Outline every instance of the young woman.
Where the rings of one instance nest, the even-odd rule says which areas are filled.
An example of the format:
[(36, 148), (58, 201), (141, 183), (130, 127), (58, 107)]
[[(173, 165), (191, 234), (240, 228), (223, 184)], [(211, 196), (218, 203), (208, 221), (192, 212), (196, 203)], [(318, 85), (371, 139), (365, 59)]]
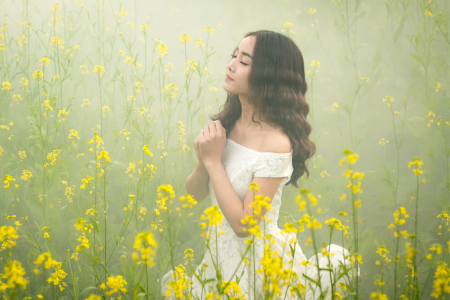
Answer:
[[(255, 216), (259, 224), (263, 215), (271, 219), (267, 229), (273, 238), (265, 241), (282, 257), (284, 270), (289, 268), (293, 259), (293, 267), (301, 282), (308, 284), (302, 274), (318, 279), (316, 268), (317, 258), (322, 268), (327, 268), (328, 260), (322, 253), (307, 260), (293, 233), (283, 233), (277, 224), (283, 185), (291, 184), (298, 188), (297, 181), (305, 172), (310, 176), (305, 161), (315, 153), (315, 144), (307, 138), (312, 129), (306, 118), (310, 108), (304, 97), (307, 90), (303, 58), (300, 50), (290, 38), (276, 32), (263, 30), (248, 33), (232, 54), (223, 88), (228, 92), (227, 100), (219, 113), (211, 117), (209, 125), (204, 127), (194, 142), (198, 162), (197, 167), (186, 182), (186, 189), (191, 191), (196, 201), (201, 201), (210, 193), (213, 206), (217, 205), (224, 218), (216, 242), (215, 233), (210, 234), (209, 251), (205, 249), (205, 254), (195, 273), (204, 268), (203, 279), (214, 279), (203, 288), (196, 277), (192, 276), (193, 287), (192, 296), (204, 299), (210, 288), (215, 286), (217, 276), (214, 263), (218, 265), (223, 281), (235, 281), (239, 277), (239, 286), (246, 299), (263, 299), (263, 273), (253, 271), (261, 267), (260, 262), (264, 252), (264, 242), (262, 238), (255, 241), (255, 267), (241, 262), (248, 245), (245, 241), (249, 238), (248, 227), (240, 221), (248, 215), (253, 216), (253, 208), (248, 205), (253, 202), (253, 190), (249, 190), (250, 183), (255, 182), (260, 187), (256, 194), (271, 198), (271, 212), (263, 207), (260, 216)], [(347, 249), (332, 244), (326, 249), (332, 253), (332, 268), (339, 270), (339, 260), (350, 268)], [(330, 300), (330, 274), (322, 271), (321, 283), (323, 292), (328, 288), (328, 297)], [(306, 299), (317, 299), (320, 293), (319, 289), (306, 287)], [(171, 271), (163, 277), (162, 294), (166, 294), (168, 281), (172, 280)], [(287, 287), (282, 285), (282, 299), (292, 299)], [(293, 258), (289, 246), (290, 241), (296, 252)], [(244, 256), (250, 258), (252, 254), (248, 252)], [(259, 228), (263, 231), (262, 221)]]

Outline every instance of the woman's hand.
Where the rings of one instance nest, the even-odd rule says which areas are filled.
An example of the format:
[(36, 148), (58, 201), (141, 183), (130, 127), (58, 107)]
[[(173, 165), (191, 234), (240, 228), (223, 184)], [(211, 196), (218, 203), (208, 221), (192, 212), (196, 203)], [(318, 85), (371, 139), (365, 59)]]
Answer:
[(205, 126), (199, 136), (200, 137), (199, 142), (200, 156), (205, 166), (216, 163), (221, 163), (222, 154), (226, 144), (226, 130), (221, 123), (219, 119), (215, 121), (211, 121), (208, 126)]
[(200, 163), (203, 164), (202, 159), (200, 155), (200, 150), (199, 146), (200, 136), (202, 135), (202, 131), (201, 130), (199, 134), (193, 142), (194, 145), (197, 158)]

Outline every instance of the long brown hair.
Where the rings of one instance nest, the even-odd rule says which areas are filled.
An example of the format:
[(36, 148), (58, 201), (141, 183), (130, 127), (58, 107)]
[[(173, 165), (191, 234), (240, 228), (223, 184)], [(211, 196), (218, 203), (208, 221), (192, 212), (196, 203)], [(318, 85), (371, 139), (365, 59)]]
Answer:
[[(305, 172), (309, 178), (309, 172), (305, 161), (313, 156), (316, 150), (314, 142), (310, 141), (308, 137), (311, 131), (311, 126), (306, 119), (309, 110), (309, 106), (304, 97), (308, 87), (305, 78), (304, 63), (302, 53), (295, 43), (288, 37), (273, 31), (262, 30), (247, 33), (244, 37), (255, 36), (256, 40), (253, 53), (252, 67), (248, 78), (249, 88), (248, 100), (254, 109), (251, 121), (261, 124), (253, 119), (257, 112), (261, 121), (262, 119), (271, 126), (275, 124), (282, 127), (285, 133), (289, 136), (293, 149), (292, 163), (294, 168), (290, 181), (285, 184), (291, 184), (298, 188), (297, 181)], [(228, 92), (226, 101), (220, 108), (219, 113), (209, 116), (211, 121), (219, 120), (228, 133), (233, 127), (241, 115), (242, 109), (239, 96)]]

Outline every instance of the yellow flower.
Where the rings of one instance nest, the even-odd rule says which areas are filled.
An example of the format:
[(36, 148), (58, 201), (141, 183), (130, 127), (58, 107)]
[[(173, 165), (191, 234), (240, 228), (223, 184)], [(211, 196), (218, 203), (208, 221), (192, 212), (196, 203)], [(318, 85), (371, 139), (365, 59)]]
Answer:
[(153, 153), (148, 149), (148, 145), (144, 145), (143, 148), (144, 152), (151, 156), (152, 157), (153, 157)]
[(103, 76), (103, 74), (105, 71), (104, 67), (100, 65), (97, 65), (94, 67), (94, 71), (95, 73), (99, 72), (99, 74), (102, 78)]
[[(110, 296), (115, 293), (117, 293), (119, 290), (124, 293), (128, 290), (124, 287), (128, 284), (127, 283), (120, 274), (115, 277), (111, 276), (107, 278), (107, 282), (106, 285), (111, 288), (108, 292), (107, 290), (105, 295)], [(101, 288), (106, 290), (106, 287), (104, 283), (101, 286)]]
[(149, 267), (153, 267), (155, 263), (154, 261), (154, 257), (156, 254), (157, 247), (157, 243), (155, 241), (152, 233), (146, 232), (142, 232), (137, 235), (135, 239), (134, 246), (133, 246), (135, 250), (139, 250), (141, 253), (141, 257), (144, 261)]
[(424, 173), (420, 170), (422, 163), (423, 165), (423, 162), (418, 160), (419, 159), (418, 157), (414, 157), (413, 160), (413, 162), (409, 162), (408, 167), (409, 168), (414, 165), (416, 165), (416, 167), (417, 168), (413, 169), (414, 173), (418, 176), (418, 175)]
[(203, 215), (201, 216), (201, 220), (206, 221), (208, 218), (210, 226), (213, 226), (220, 225), (223, 219), (223, 215), (222, 214), (219, 210), (217, 205), (215, 205), (210, 207), (205, 210)]
[(25, 289), (28, 282), (27, 280), (22, 277), (26, 274), (26, 273), (24, 268), (22, 267), (20, 262), (16, 261), (10, 261), (5, 264), (4, 270), (4, 274), (2, 274), (2, 277), (7, 279), (6, 283), (0, 282), (0, 290), (5, 291), (3, 290), (7, 288), (12, 290), (16, 288), (16, 286), (22, 286), (23, 289)]
[(10, 90), (11, 88), (11, 84), (7, 81), (5, 82), (3, 82), (2, 85), (3, 86), (5, 87), (1, 88), (1, 90)]

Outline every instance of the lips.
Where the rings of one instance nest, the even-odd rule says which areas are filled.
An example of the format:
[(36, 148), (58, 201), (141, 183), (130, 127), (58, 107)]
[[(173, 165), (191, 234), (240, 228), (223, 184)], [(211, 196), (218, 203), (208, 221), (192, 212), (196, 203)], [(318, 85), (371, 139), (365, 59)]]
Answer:
[(232, 80), (234, 80), (230, 77), (227, 73), (227, 77)]

